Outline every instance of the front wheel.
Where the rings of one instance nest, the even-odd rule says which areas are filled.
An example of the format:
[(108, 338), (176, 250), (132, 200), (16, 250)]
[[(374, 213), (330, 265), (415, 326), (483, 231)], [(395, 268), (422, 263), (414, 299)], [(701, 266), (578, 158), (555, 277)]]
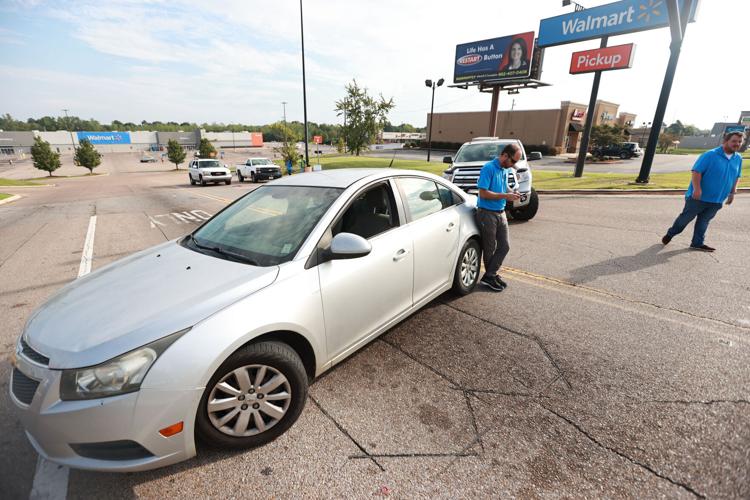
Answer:
[(459, 255), (458, 263), (454, 275), (453, 291), (459, 295), (466, 295), (472, 292), (476, 286), (479, 279), (481, 250), (479, 244), (474, 238), (466, 242)]
[(199, 405), (196, 422), (196, 437), (207, 446), (228, 449), (244, 449), (258, 446), (268, 443), (289, 429), (300, 415), (306, 401), (308, 382), (306, 371), (298, 354), (285, 343), (270, 341), (249, 345), (235, 352), (220, 366), (207, 385)]
[(254, 172), (251, 172), (251, 183), (256, 183), (257, 181), (256, 176)]
[(195, 185), (196, 183), (196, 182), (193, 178), (191, 174), (189, 174), (189, 180), (191, 185)]
[(206, 186), (207, 184), (206, 180), (204, 179), (202, 175), (199, 176), (199, 181), (201, 185), (202, 186)]
[(539, 200), (537, 192), (532, 187), (529, 203), (524, 206), (508, 209), (509, 213), (514, 220), (525, 221), (531, 220), (537, 213), (539, 205)]
[(620, 158), (623, 159), (628, 159), (630, 157), (627, 152), (621, 152), (620, 154)]
[(233, 180), (229, 179), (225, 181), (226, 186), (227, 185), (231, 185), (232, 181)]

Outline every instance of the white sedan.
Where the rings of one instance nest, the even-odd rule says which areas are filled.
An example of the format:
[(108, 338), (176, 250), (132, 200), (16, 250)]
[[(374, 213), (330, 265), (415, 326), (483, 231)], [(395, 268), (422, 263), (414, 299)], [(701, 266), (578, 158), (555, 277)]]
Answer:
[(447, 290), (466, 295), (476, 287), (480, 265), (479, 233), (474, 220), (474, 198), (444, 179), (420, 171), (347, 169), (294, 175), (262, 186), (237, 200), (188, 236), (153, 247), (103, 267), (63, 288), (31, 316), (17, 344), (9, 390), (31, 443), (43, 458), (75, 468), (133, 472), (175, 463), (196, 455), (196, 439), (213, 447), (239, 449), (266, 444), (287, 430), (303, 411), (309, 382)]

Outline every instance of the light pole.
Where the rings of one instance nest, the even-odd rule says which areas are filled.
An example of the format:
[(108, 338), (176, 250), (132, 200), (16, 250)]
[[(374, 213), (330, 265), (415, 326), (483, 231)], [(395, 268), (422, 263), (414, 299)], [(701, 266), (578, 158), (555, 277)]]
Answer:
[(427, 161), (430, 162), (431, 152), (431, 143), (432, 127), (434, 119), (434, 101), (435, 89), (440, 86), (444, 83), (444, 79), (440, 78), (437, 82), (433, 82), (433, 81), (429, 79), (425, 80), (425, 85), (432, 89), (431, 107), (430, 118), (430, 122), (428, 136), (428, 148)]
[(585, 7), (571, 0), (563, 0), (562, 2), (562, 6), (568, 6), (572, 4), (574, 5), (575, 11), (575, 12), (579, 12), (585, 10)]
[(67, 127), (70, 134), (71, 142), (73, 153), (75, 156), (75, 144), (68, 116), (68, 109), (63, 109), (66, 119), (66, 129)]
[(643, 143), (645, 140), (645, 132), (646, 126), (651, 126), (651, 122), (644, 122), (646, 121), (642, 122), (642, 133), (641, 142)]
[(300, 0), (300, 15), (301, 37), (302, 65), (303, 87), (303, 103), (304, 125), (305, 156), (305, 166), (307, 167), (309, 164), (308, 137), (307, 105), (306, 104), (306, 85), (305, 66), (304, 43), (303, 7), (302, 4), (302, 0)]

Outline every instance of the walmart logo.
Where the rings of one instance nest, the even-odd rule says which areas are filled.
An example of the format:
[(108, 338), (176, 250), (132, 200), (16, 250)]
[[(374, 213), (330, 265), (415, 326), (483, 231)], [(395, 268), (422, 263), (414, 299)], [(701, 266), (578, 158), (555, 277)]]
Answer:
[(638, 20), (642, 20), (648, 23), (650, 22), (652, 17), (657, 18), (661, 16), (662, 12), (659, 8), (663, 4), (663, 0), (649, 0), (648, 5), (644, 4), (640, 4), (639, 8), (641, 12), (638, 16)]

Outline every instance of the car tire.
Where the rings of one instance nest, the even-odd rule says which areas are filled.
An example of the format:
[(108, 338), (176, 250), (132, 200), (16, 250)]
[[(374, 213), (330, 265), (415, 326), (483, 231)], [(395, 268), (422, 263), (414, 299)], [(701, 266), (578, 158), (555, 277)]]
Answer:
[(237, 170), (238, 180), (239, 183), (243, 183), (244, 182), (244, 178), (239, 169)]
[(453, 285), (452, 289), (454, 293), (460, 296), (466, 295), (472, 292), (478, 283), (480, 275), (481, 257), (481, 249), (478, 240), (472, 238), (465, 243), (460, 253), (454, 275)]
[[(196, 437), (200, 443), (212, 448), (227, 449), (244, 449), (260, 446), (270, 442), (290, 428), (298, 418), (304, 407), (308, 390), (308, 378), (302, 361), (297, 353), (284, 342), (268, 341), (248, 345), (235, 352), (218, 368), (208, 383), (199, 404), (196, 417)], [(274, 396), (273, 404), (259, 398), (264, 393), (253, 385), (258, 375), (259, 367), (266, 368), (259, 387), (269, 386), (280, 374), (283, 380), (280, 386), (267, 392), (267, 396)], [(209, 412), (209, 401), (216, 400), (216, 396), (235, 405), (218, 411)], [(236, 376), (236, 372), (248, 373), (249, 390), (240, 390), (242, 384)], [(224, 387), (231, 386), (236, 392), (237, 404), (233, 403), (233, 395), (218, 387), (219, 383)], [(259, 430), (257, 418), (261, 418), (265, 429)], [(235, 413), (223, 425), (221, 421), (231, 413)], [(272, 407), (272, 416), (265, 413), (263, 409)], [(285, 394), (288, 398), (280, 400)]]
[(530, 195), (529, 203), (527, 205), (516, 208), (510, 208), (509, 213), (514, 220), (523, 221), (527, 221), (532, 219), (537, 214), (539, 205), (539, 200), (537, 192), (532, 188)]
[(189, 178), (190, 182), (191, 185), (195, 185), (196, 183), (196, 182), (193, 178), (191, 174), (189, 174)]
[(251, 183), (256, 183), (257, 181), (256, 176), (254, 172), (251, 172)]
[(225, 181), (226, 186), (227, 185), (231, 185), (232, 181), (233, 180), (229, 179)]
[(619, 156), (622, 159), (628, 159), (629, 157), (628, 153), (626, 152), (621, 152)]
[(207, 184), (206, 180), (204, 179), (202, 175), (199, 176), (199, 181), (201, 185), (202, 186), (206, 186)]

